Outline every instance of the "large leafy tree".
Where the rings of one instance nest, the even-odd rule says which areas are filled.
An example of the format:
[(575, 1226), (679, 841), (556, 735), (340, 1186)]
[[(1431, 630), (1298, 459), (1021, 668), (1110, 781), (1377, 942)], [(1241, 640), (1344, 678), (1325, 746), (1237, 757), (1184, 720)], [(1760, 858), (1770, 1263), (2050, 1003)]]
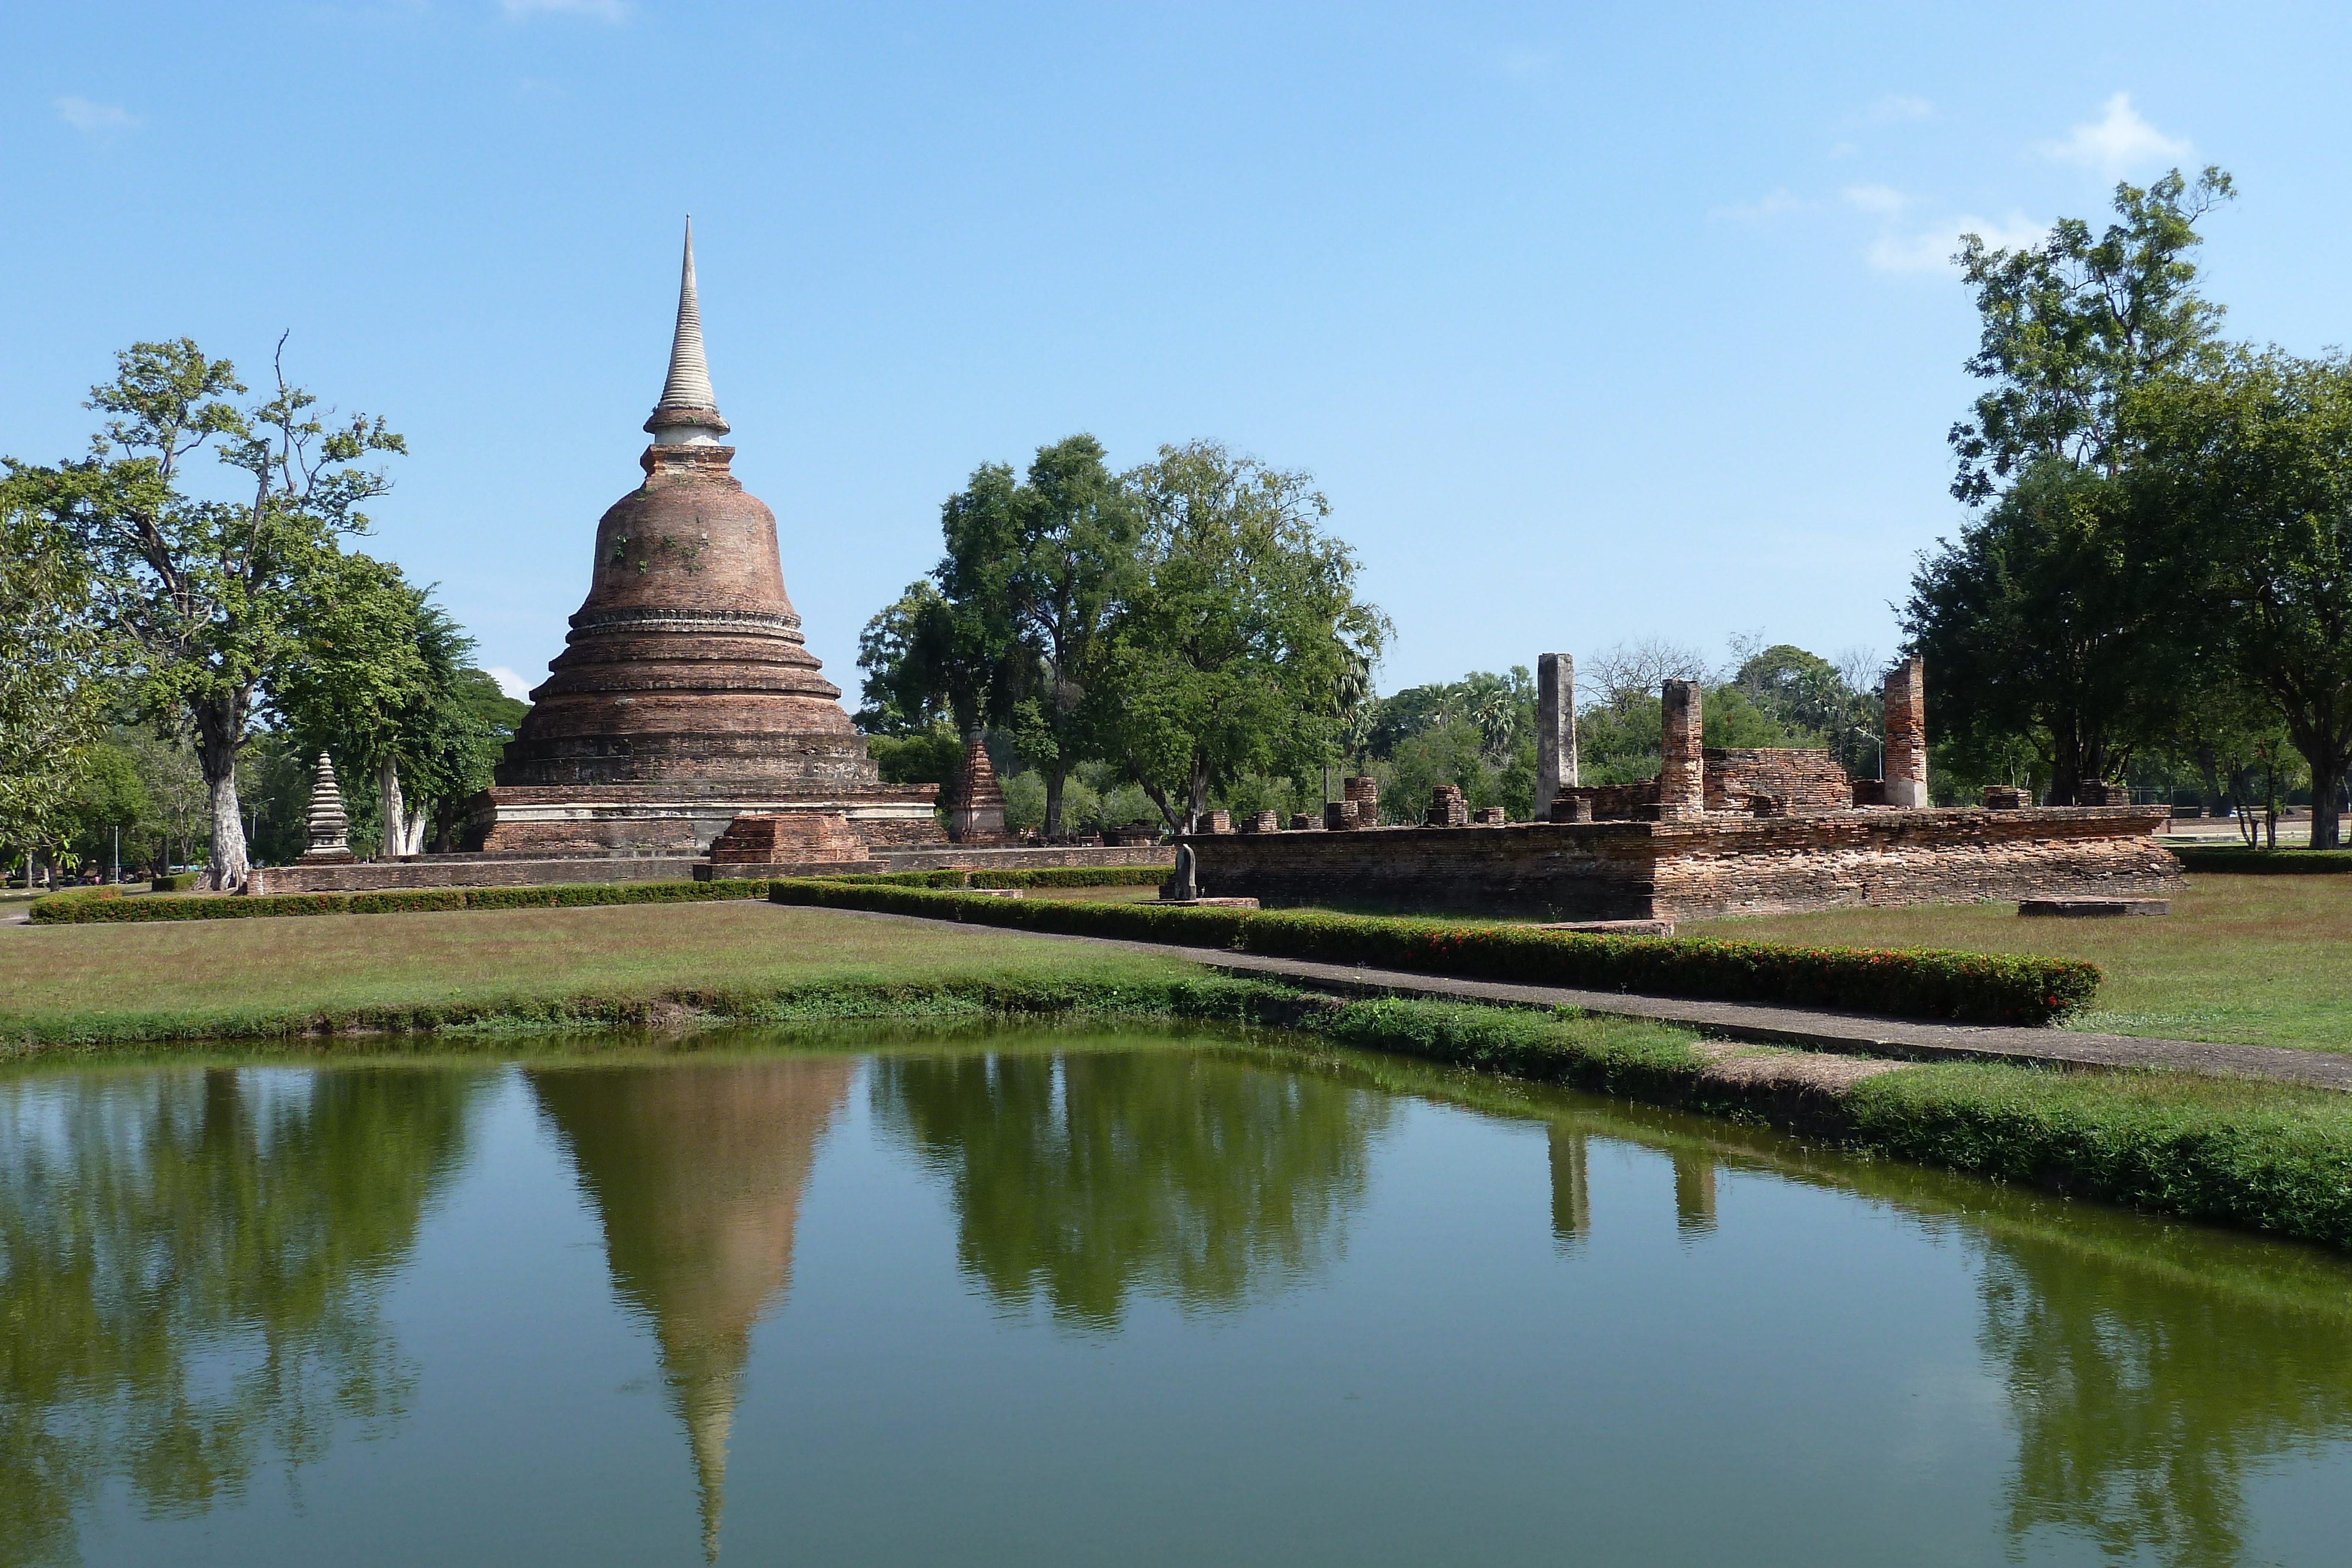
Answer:
[(2056, 459), (2032, 466), (1949, 548), (1923, 563), (1914, 579), (1904, 621), (1926, 656), (1930, 710), (1941, 733), (1984, 751), (1998, 736), (2032, 736), (2051, 764), (2053, 801), (2071, 804), (2083, 784), (2113, 776), (2127, 762), (2135, 740), (2162, 731), (2166, 695), (2191, 650), (2180, 640), (2189, 631), (2166, 606), (2172, 596), (2159, 539), (2144, 527), (2120, 484)]
[(85, 559), (69, 535), (34, 506), (31, 487), (14, 479), (0, 483), (0, 844), (16, 850), (50, 844), (70, 817), (102, 719), (103, 647), (91, 614), (90, 589)]
[(2352, 358), (2305, 360), (2274, 351), (2236, 354), (2218, 374), (2170, 378), (2136, 397), (2129, 429), (2147, 453), (2137, 489), (2146, 514), (2170, 525), (2169, 550), (2215, 649), (2275, 713), (2310, 771), (2313, 792), (2312, 848), (2336, 848), (2340, 830), (2335, 805), (2352, 758)]
[[(366, 532), (365, 503), (390, 488), (384, 474), (363, 465), (373, 454), (404, 452), (403, 438), (362, 414), (331, 426), (312, 394), (286, 382), (280, 360), (268, 392), (243, 410), (227, 400), (247, 391), (229, 361), (209, 359), (192, 340), (135, 344), (119, 356), (116, 379), (93, 390), (89, 406), (110, 416), (86, 458), (43, 469), (9, 462), (10, 474), (79, 540), (93, 569), (102, 616), (134, 664), (142, 704), (160, 716), (180, 716), (191, 731), (211, 802), (211, 883), (224, 890), (242, 886), (250, 871), (236, 779), (238, 754), (251, 735), (264, 685), (299, 644), (293, 625), (303, 580), (344, 535)], [(222, 501), (189, 493), (185, 465), (207, 445), (242, 480), (243, 495)]]
[(1045, 787), (1045, 829), (1049, 837), (1061, 833), (1064, 789), (1071, 769), (1094, 753), (1085, 698), (1111, 618), (1133, 575), (1140, 524), (1133, 497), (1108, 467), (1099, 442), (1081, 434), (1039, 450), (1012, 503), (1012, 553), (1002, 579), (1017, 646), (1013, 669), (1021, 679), (1010, 712), (1010, 727), (1019, 749), (1041, 770)]
[(2137, 510), (2121, 491), (2139, 457), (2123, 416), (2133, 392), (2158, 379), (2192, 373), (2216, 362), (2221, 308), (2196, 291), (2197, 220), (2232, 193), (2229, 175), (2210, 167), (2192, 183), (2176, 171), (2147, 188), (2117, 185), (2115, 221), (2098, 234), (2083, 219), (2061, 219), (2042, 244), (2000, 251), (1969, 235), (1957, 258), (1981, 318), (1980, 345), (1967, 368), (1990, 384), (1948, 436), (1958, 463), (1952, 493), (1983, 511), (1920, 565), (1903, 619), (1908, 641), (1927, 660), (1930, 720), (1940, 737), (1984, 747), (1995, 734), (2028, 734), (2048, 757), (2056, 802), (2117, 768), (2146, 734), (2165, 683), (2164, 633), (2174, 628), (2146, 570), (2155, 557)]
[(1307, 475), (1276, 470), (1210, 442), (1169, 448), (1129, 478), (1145, 522), (1135, 585), (1110, 622), (1087, 702), (1090, 723), (1121, 768), (1139, 784), (1172, 828), (1192, 831), (1210, 796), (1248, 772), (1297, 776), (1336, 755), (1343, 685), (1356, 660), (1377, 658), (1390, 629), (1385, 616), (1356, 596), (1358, 564), (1352, 549), (1321, 529), (1329, 508)]

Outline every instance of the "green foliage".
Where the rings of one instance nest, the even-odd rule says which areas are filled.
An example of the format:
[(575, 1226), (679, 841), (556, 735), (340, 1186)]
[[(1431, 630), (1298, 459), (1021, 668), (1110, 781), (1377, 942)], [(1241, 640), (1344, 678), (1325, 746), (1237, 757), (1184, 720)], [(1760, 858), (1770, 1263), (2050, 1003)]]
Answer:
[(2188, 872), (2211, 874), (2320, 875), (2352, 874), (2352, 850), (2303, 851), (2272, 851), (2236, 846), (2178, 845), (2171, 850)]
[(1998, 1024), (2044, 1024), (2089, 1004), (2100, 980), (2095, 966), (2064, 959), (1918, 949), (1893, 950), (1790, 946), (1777, 944), (1614, 936), (1380, 916), (1036, 900), (1010, 901), (907, 888), (788, 880), (772, 884), (772, 902), (878, 910), (1028, 929), (1224, 948), (1281, 956), (1557, 986), (1727, 1000), (1767, 1001), (1895, 1016)]
[[(302, 582), (335, 553), (341, 536), (366, 532), (365, 503), (388, 490), (389, 480), (362, 465), (373, 454), (404, 452), (403, 438), (362, 415), (331, 427), (315, 409), (316, 399), (276, 372), (274, 391), (242, 411), (225, 400), (246, 391), (228, 361), (212, 361), (190, 340), (135, 344), (119, 356), (116, 380), (93, 389), (90, 406), (112, 417), (93, 441), (90, 456), (44, 469), (8, 460), (9, 473), (22, 493), (76, 538), (93, 573), (105, 624), (133, 667), (139, 701), (147, 711), (185, 722), (210, 794), (212, 874), (221, 886), (241, 886), (248, 868), (235, 774), (263, 685), (296, 654)], [(216, 456), (250, 486), (249, 501), (201, 500), (184, 488), (183, 463), (215, 442)]]
[(40, 846), (72, 832), (71, 816), (89, 788), (86, 768), (101, 724), (104, 648), (97, 631), (87, 560), (68, 531), (36, 507), (37, 487), (13, 478), (0, 482), (0, 846)]
[(1969, 235), (1958, 258), (1983, 324), (1979, 346), (1967, 368), (1990, 384), (1949, 437), (1958, 465), (1953, 493), (1972, 505), (1999, 501), (1921, 565), (1902, 617), (1907, 639), (1926, 658), (1929, 720), (1938, 739), (1961, 741), (1963, 752), (1990, 759), (2024, 737), (2049, 768), (2053, 801), (2072, 804), (2083, 785), (2119, 776), (2136, 748), (2166, 738), (2194, 652), (2174, 604), (2173, 561), (2135, 511), (2127, 485), (2143, 455), (2126, 417), (2132, 398), (2149, 383), (2211, 368), (2221, 310), (2195, 290), (2196, 220), (2233, 193), (2229, 176), (2210, 167), (2192, 187), (2177, 171), (2145, 190), (2121, 183), (2114, 194), (2117, 220), (2096, 238), (2082, 219), (2061, 219), (2043, 244), (1999, 252)]
[(896, 784), (945, 783), (956, 779), (961, 768), (964, 752), (962, 741), (944, 725), (907, 733), (873, 733), (868, 736), (868, 753), (877, 762), (882, 781)]
[(2229, 174), (2210, 166), (2191, 186), (2177, 170), (2143, 190), (2124, 183), (2115, 190), (2116, 222), (2096, 238), (2082, 219), (2061, 218), (2043, 243), (2010, 251), (1991, 249), (1977, 235), (1966, 235), (1958, 257), (1965, 285), (1974, 292), (1981, 324), (1979, 348), (1966, 364), (1970, 373), (1990, 383), (1948, 437), (1958, 462), (1953, 494), (1974, 505), (1990, 497), (2001, 483), (2044, 461), (2114, 476), (2129, 457), (2121, 426), (2125, 401), (2137, 387), (2154, 378), (2192, 370), (2213, 347), (2222, 309), (2196, 292), (2197, 269), (2188, 253), (2202, 242), (2194, 226), (2200, 217), (2235, 194)]
[(1916, 572), (1904, 616), (1906, 632), (1925, 659), (1930, 721), (1944, 735), (2036, 736), (2052, 768), (2055, 803), (2072, 804), (2081, 785), (2115, 777), (2135, 743), (2158, 730), (2176, 673), (2189, 663), (2168, 584), (2172, 565), (2137, 522), (2120, 483), (2052, 459), (2029, 467), (1994, 506)]
[(2336, 1246), (2352, 1245), (2352, 1104), (2341, 1094), (2182, 1078), (2174, 1074), (2080, 1075), (1980, 1063), (1949, 1063), (1868, 1079), (1843, 1098), (1839, 1112), (1855, 1141), (1897, 1157), (2048, 1186), (2082, 1197), (2263, 1228)]
[[(2131, 403), (2130, 433), (2146, 446), (2137, 486), (2142, 509), (2156, 526), (2215, 652), (2283, 723), (2311, 774), (2315, 798), (2333, 805), (2342, 789), (2352, 751), (2352, 358), (2302, 360), (2274, 351), (2235, 354), (2200, 377), (2171, 376), (2143, 388)], [(2325, 850), (2337, 844), (2336, 812), (2322, 809), (2313, 814), (2311, 847)]]
[(1126, 776), (1139, 781), (1171, 828), (1192, 826), (1213, 795), (1249, 772), (1294, 775), (1337, 758), (1343, 689), (1352, 671), (1377, 655), (1390, 630), (1384, 615), (1354, 596), (1358, 565), (1352, 549), (1320, 528), (1329, 507), (1306, 475), (1276, 471), (1210, 443), (1163, 448), (1158, 460), (1131, 476), (1146, 523), (1136, 586), (1111, 620), (1097, 682), (1088, 694), (1089, 722)]

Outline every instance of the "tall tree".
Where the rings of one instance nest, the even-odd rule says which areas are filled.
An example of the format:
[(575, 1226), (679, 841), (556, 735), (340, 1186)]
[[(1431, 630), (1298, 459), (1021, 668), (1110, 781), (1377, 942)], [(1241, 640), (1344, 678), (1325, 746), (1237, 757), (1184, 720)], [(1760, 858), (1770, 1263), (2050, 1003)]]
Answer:
[(2173, 524), (2171, 550), (2218, 651), (2275, 712), (2310, 770), (2314, 801), (2310, 847), (2333, 848), (2340, 841), (2336, 804), (2352, 755), (2352, 358), (2302, 360), (2275, 351), (2238, 354), (2216, 375), (2169, 378), (2134, 400), (2132, 430), (2148, 453), (2138, 488), (2147, 514)]
[(1141, 786), (1172, 828), (1192, 831), (1210, 796), (1248, 771), (1298, 776), (1336, 755), (1340, 689), (1353, 653), (1376, 659), (1390, 629), (1384, 615), (1355, 596), (1358, 563), (1352, 549), (1320, 528), (1329, 508), (1307, 475), (1276, 470), (1208, 442), (1162, 449), (1158, 460), (1130, 476), (1145, 522), (1137, 582), (1111, 622), (1095, 685), (1087, 691), (1091, 722), (1123, 770)]
[(2215, 363), (2220, 308), (2196, 292), (2196, 222), (2233, 193), (2229, 175), (2210, 167), (2192, 184), (2176, 170), (2146, 189), (2118, 184), (2115, 222), (2096, 235), (2083, 219), (2063, 218), (2041, 245), (1998, 251), (1969, 235), (1957, 258), (1977, 302), (1982, 334), (1969, 371), (1990, 383), (1948, 435), (1958, 463), (1952, 493), (1973, 507), (1996, 503), (1921, 564), (1903, 620), (1908, 642), (1927, 661), (1931, 721), (1940, 737), (2030, 733), (2049, 756), (2054, 801), (2071, 804), (2082, 786), (2118, 768), (2142, 736), (2164, 681), (2158, 634), (2168, 630), (2144, 574), (2152, 555), (2134, 508), (2108, 487), (2126, 482), (2137, 455), (2122, 413), (2136, 388)]
[(14, 479), (0, 482), (0, 845), (29, 849), (48, 844), (75, 801), (84, 761), (99, 734), (102, 717), (102, 645), (93, 621), (87, 561), (69, 536), (32, 505), (28, 486)]
[(1113, 612), (1133, 575), (1140, 522), (1132, 497), (1106, 465), (1101, 444), (1087, 434), (1039, 449), (1012, 505), (1013, 554), (1003, 585), (1023, 655), (1016, 666), (1028, 679), (1011, 707), (1011, 727), (1017, 747), (1042, 772), (1045, 787), (1045, 830), (1048, 837), (1061, 834), (1064, 786), (1072, 768), (1091, 755), (1084, 698)]
[[(192, 340), (135, 344), (119, 356), (116, 380), (94, 389), (89, 406), (113, 416), (93, 440), (90, 456), (47, 469), (9, 462), (10, 474), (38, 494), (46, 509), (77, 534), (95, 568), (102, 612), (136, 664), (142, 699), (154, 712), (185, 716), (211, 800), (211, 884), (223, 890), (242, 887), (250, 870), (236, 783), (237, 755), (251, 733), (263, 685), (295, 644), (290, 626), (300, 579), (341, 535), (366, 532), (365, 503), (390, 488), (387, 476), (361, 465), (371, 454), (404, 452), (403, 438), (362, 414), (331, 428), (312, 395), (285, 381), (281, 358), (274, 367), (274, 390), (244, 411), (226, 400), (247, 392), (228, 361), (209, 359)], [(249, 498), (206, 501), (185, 493), (184, 464), (214, 442), (219, 460), (243, 476)]]

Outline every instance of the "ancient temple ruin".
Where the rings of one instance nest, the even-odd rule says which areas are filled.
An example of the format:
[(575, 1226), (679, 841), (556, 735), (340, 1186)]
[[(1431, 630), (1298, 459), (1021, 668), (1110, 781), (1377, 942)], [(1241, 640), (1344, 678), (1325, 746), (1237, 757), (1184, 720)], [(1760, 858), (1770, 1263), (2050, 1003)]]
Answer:
[(808, 651), (782, 576), (776, 517), (730, 474), (732, 455), (706, 363), (689, 225), (667, 380), (645, 428), (653, 438), (639, 460), (646, 480), (605, 512), (597, 528), (590, 589), (488, 790), (469, 807), (467, 847), (489, 852), (698, 854), (744, 813), (836, 813), (871, 847), (934, 844), (941, 840), (932, 811), (935, 786), (885, 785), (818, 659)]
[(1517, 824), (1469, 820), (1458, 790), (1436, 790), (1422, 825), (1378, 828), (1378, 796), (1370, 779), (1352, 779), (1317, 828), (1302, 817), (1297, 831), (1192, 834), (1201, 893), (1285, 904), (1532, 914), (1567, 921), (1662, 921), (1842, 907), (2070, 897), (2162, 898), (2179, 891), (2179, 864), (2153, 837), (2169, 813), (2165, 806), (2031, 807), (2017, 790), (1988, 789), (1980, 806), (1930, 808), (1923, 670), (1908, 659), (1886, 677), (1884, 779), (1854, 779), (1823, 748), (1706, 748), (1703, 739), (1703, 695), (1696, 682), (1664, 683), (1660, 774), (1643, 782), (1591, 787), (1580, 783), (1573, 727), (1573, 666), (1563, 655), (1544, 655), (1538, 673), (1538, 791), (1549, 806), (1545, 821)]

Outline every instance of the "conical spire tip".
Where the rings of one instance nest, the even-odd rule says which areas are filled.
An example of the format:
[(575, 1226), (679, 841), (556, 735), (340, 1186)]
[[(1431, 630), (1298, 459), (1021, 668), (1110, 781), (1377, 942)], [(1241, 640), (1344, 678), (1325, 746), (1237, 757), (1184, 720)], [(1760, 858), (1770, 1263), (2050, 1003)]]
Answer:
[(700, 322), (690, 214), (687, 219), (678, 300), (670, 361), (662, 396), (645, 427), (655, 435), (656, 444), (715, 444), (730, 427), (719, 412), (708, 369)]

